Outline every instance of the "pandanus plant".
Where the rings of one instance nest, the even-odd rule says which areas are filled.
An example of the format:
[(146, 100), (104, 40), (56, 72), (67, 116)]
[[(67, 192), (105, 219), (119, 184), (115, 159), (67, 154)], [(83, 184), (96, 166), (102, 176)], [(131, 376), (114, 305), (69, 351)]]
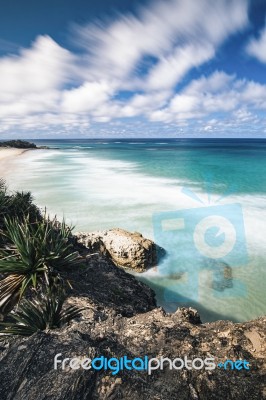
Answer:
[(42, 220), (34, 223), (30, 223), (29, 218), (25, 217), (21, 220), (16, 217), (12, 218), (8, 217), (4, 219), (5, 229), (2, 233), (5, 237), (8, 244), (4, 248), (0, 249), (0, 274), (3, 278), (0, 282), (0, 314), (5, 315), (12, 310), (14, 306), (28, 289), (36, 290), (38, 286), (44, 283), (49, 287), (57, 283), (61, 278), (60, 272), (64, 271), (65, 268), (80, 263), (79, 253), (74, 251), (70, 240), (72, 228), (68, 227), (64, 221), (59, 224), (56, 219), (51, 220), (45, 216)]
[(3, 247), (6, 243), (6, 239), (3, 234), (6, 232), (5, 219), (10, 216), (17, 218), (19, 222), (23, 221), (26, 214), (28, 217), (29, 222), (42, 221), (42, 216), (40, 210), (34, 203), (30, 192), (20, 192), (8, 193), (7, 187), (5, 181), (2, 179), (0, 179), (0, 247)]
[(17, 310), (10, 313), (5, 322), (0, 322), (0, 339), (9, 336), (14, 335), (29, 336), (40, 330), (56, 329), (61, 327), (75, 318), (79, 316), (82, 309), (80, 309), (75, 306), (70, 306), (63, 308), (63, 304), (65, 299), (65, 294), (62, 286), (55, 287), (57, 288), (48, 289), (46, 294), (40, 293), (34, 299), (30, 300), (23, 299), (17, 308)]

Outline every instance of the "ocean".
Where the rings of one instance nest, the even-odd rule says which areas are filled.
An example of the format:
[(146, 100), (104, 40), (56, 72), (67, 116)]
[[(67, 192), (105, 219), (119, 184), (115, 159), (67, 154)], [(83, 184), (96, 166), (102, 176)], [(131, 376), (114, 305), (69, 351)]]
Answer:
[(36, 144), (49, 146), (50, 150), (39, 150), (25, 153), (11, 162), (13, 168), (5, 175), (11, 190), (31, 191), (36, 202), (43, 210), (46, 206), (51, 215), (55, 214), (75, 226), (74, 231), (91, 231), (119, 227), (131, 231), (137, 231), (164, 247), (167, 253), (160, 261), (158, 266), (136, 277), (149, 285), (155, 290), (158, 303), (171, 313), (179, 306), (192, 306), (198, 310), (203, 321), (211, 321), (219, 319), (229, 319), (235, 321), (245, 321), (265, 314), (266, 302), (265, 288), (266, 250), (266, 141), (257, 139), (85, 139), (69, 140), (33, 140)]

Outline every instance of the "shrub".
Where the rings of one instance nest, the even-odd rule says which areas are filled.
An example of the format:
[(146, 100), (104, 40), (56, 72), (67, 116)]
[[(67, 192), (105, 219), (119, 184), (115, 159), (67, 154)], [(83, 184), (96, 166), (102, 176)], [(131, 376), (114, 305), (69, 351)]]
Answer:
[(40, 295), (32, 300), (28, 300), (24, 299), (20, 304), (15, 312), (12, 312), (5, 322), (0, 322), (0, 337), (3, 336), (16, 335), (29, 336), (40, 330), (54, 329), (59, 328), (73, 319), (79, 316), (82, 310), (74, 306), (70, 306), (63, 310), (63, 305), (65, 297), (64, 290), (60, 287), (55, 290), (50, 290), (44, 295)]
[(31, 222), (41, 221), (42, 217), (39, 209), (33, 202), (30, 192), (19, 192), (17, 191), (11, 194), (7, 193), (7, 188), (4, 180), (0, 178), (0, 230), (2, 231), (2, 235), (0, 232), (0, 245), (4, 244), (5, 242), (3, 234), (6, 230), (5, 222), (5, 218), (12, 216), (13, 218), (17, 217), (20, 222), (25, 218), (26, 214)]
[[(27, 192), (16, 192), (9, 195), (5, 182), (0, 178), (0, 316), (0, 320), (6, 320), (0, 323), (1, 335), (30, 335), (37, 330), (52, 329), (60, 326), (78, 315), (80, 311), (75, 307), (69, 307), (65, 310), (62, 309), (64, 298), (63, 288), (65, 283), (63, 277), (66, 269), (80, 263), (79, 253), (75, 251), (71, 242), (72, 238), (72, 228), (68, 227), (63, 220), (61, 224), (55, 219), (51, 220), (46, 215), (42, 216), (39, 208), (34, 205), (31, 194)], [(18, 304), (16, 312), (10, 312)], [(27, 299), (21, 299), (26, 294)]]
[(0, 309), (2, 314), (6, 314), (22, 296), (28, 288), (37, 289), (38, 284), (46, 283), (50, 287), (58, 283), (61, 279), (60, 272), (66, 268), (80, 263), (79, 257), (79, 253), (73, 250), (73, 246), (70, 241), (72, 228), (69, 228), (64, 221), (60, 224), (55, 219), (51, 220), (45, 217), (43, 220), (31, 224), (27, 216), (21, 222), (18, 217), (12, 218), (9, 217), (4, 219), (6, 229), (6, 233), (3, 233), (10, 245), (4, 249), (0, 249), (0, 274), (5, 277), (0, 282)]

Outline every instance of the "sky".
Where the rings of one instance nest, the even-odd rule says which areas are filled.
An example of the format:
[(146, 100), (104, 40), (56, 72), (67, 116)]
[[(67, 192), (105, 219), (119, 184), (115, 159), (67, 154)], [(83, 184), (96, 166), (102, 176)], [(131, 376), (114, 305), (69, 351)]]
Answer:
[(68, 138), (113, 137), (266, 137), (266, 0), (60, 0), (8, 0), (0, 0), (0, 139), (13, 138)]

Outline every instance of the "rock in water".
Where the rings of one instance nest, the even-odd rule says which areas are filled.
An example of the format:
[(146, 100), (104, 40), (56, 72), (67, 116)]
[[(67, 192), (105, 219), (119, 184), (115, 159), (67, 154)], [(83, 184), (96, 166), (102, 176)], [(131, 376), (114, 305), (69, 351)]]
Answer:
[(156, 265), (158, 256), (164, 252), (152, 241), (143, 237), (140, 233), (136, 232), (132, 233), (122, 229), (118, 228), (114, 229), (89, 233), (79, 232), (75, 234), (78, 243), (85, 245), (91, 252), (97, 252), (109, 256), (117, 267), (129, 268), (134, 270), (137, 272), (142, 272), (151, 267)]

